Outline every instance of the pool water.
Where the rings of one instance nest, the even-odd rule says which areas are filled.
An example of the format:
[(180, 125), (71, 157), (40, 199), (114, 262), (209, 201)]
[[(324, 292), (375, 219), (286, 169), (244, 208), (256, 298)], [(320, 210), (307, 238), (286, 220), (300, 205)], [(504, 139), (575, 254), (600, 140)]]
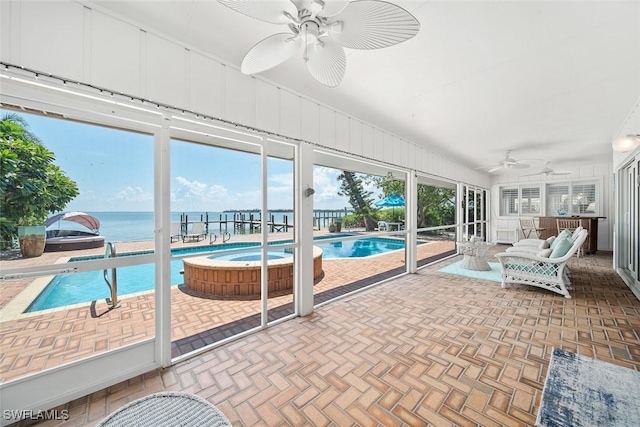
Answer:
[[(110, 292), (104, 280), (102, 270), (61, 275), (57, 275), (28, 307), (25, 312), (32, 312), (102, 299), (110, 298)], [(328, 243), (316, 243), (323, 251), (323, 259), (350, 258), (360, 258), (388, 252), (404, 248), (404, 240), (381, 238), (365, 238), (365, 239)], [(142, 264), (117, 269), (118, 296), (135, 293), (154, 289), (155, 264)], [(260, 259), (260, 252), (253, 251), (244, 253), (224, 254), (210, 256), (215, 258), (241, 261), (255, 261)], [(184, 283), (184, 276), (180, 273), (183, 268), (182, 259), (171, 260), (171, 286)], [(250, 248), (258, 243), (236, 243), (215, 246), (221, 250), (244, 247)], [(180, 248), (171, 250), (173, 255), (201, 252), (203, 248)], [(281, 251), (269, 251), (269, 259), (280, 258), (284, 255)], [(70, 261), (78, 261), (103, 257), (74, 257)], [(340, 236), (340, 235), (318, 237), (314, 240), (319, 241)], [(281, 244), (290, 242), (279, 241), (270, 244)], [(203, 250), (210, 251), (215, 247), (207, 247)]]

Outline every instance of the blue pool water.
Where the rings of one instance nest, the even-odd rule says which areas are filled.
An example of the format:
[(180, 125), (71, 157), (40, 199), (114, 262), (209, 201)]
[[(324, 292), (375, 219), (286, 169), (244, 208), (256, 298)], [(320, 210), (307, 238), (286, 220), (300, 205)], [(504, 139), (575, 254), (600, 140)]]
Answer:
[[(24, 312), (31, 312), (108, 298), (110, 297), (110, 292), (104, 280), (102, 270), (62, 275), (57, 275)], [(400, 240), (384, 238), (368, 238), (359, 240), (328, 243), (316, 243), (323, 251), (323, 259), (348, 258), (357, 258), (370, 256), (404, 248), (404, 241)], [(153, 263), (117, 268), (118, 295), (121, 296), (153, 289), (154, 283), (155, 267)], [(240, 261), (253, 261), (261, 259), (259, 252), (252, 251), (242, 253), (211, 255), (212, 258), (229, 259)], [(183, 276), (180, 272), (183, 268), (183, 261), (179, 259), (171, 261), (171, 282), (172, 286), (184, 283)], [(258, 245), (258, 243), (229, 243), (212, 247), (208, 247), (204, 250), (226, 250), (245, 247), (249, 249)], [(203, 248), (181, 248), (172, 250), (172, 255), (202, 252)], [(269, 259), (280, 258), (287, 254), (276, 250), (269, 253)], [(74, 257), (70, 261), (78, 261), (103, 257)], [(316, 241), (332, 238), (340, 237), (340, 235), (317, 237)], [(287, 243), (291, 241), (270, 242), (273, 245)]]

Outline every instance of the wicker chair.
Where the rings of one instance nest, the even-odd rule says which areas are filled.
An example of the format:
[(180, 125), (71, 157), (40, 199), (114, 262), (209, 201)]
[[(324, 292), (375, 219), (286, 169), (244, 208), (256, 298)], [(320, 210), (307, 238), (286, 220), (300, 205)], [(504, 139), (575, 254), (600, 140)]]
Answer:
[(499, 253), (495, 255), (499, 260), (502, 268), (502, 288), (505, 288), (508, 283), (516, 283), (540, 287), (560, 294), (567, 298), (571, 298), (569, 291), (571, 288), (567, 264), (569, 260), (578, 250), (587, 238), (588, 232), (584, 229), (579, 232), (570, 249), (564, 256), (557, 258), (545, 258), (534, 254), (528, 253), (509, 252)]
[[(581, 219), (572, 219), (568, 218), (564, 219), (557, 218), (557, 225), (558, 233), (565, 229), (567, 229), (573, 233), (578, 227), (581, 227)], [(584, 255), (584, 250), (580, 247), (576, 254), (577, 254), (578, 258), (581, 254)]]

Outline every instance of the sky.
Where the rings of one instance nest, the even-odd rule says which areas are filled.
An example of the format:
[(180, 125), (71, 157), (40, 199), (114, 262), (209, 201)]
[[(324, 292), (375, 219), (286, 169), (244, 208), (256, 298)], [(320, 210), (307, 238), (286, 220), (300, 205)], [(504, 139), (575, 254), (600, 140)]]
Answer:
[[(55, 154), (55, 163), (77, 184), (81, 194), (66, 206), (65, 211), (153, 211), (154, 176), (153, 171), (153, 137), (130, 132), (42, 116), (19, 113), (27, 122), (31, 131)], [(260, 155), (172, 140), (171, 145), (171, 212), (217, 212), (225, 210), (259, 209), (261, 205), (260, 180)], [(269, 157), (267, 168), (268, 172), (268, 208), (293, 210), (293, 162)], [(325, 167), (314, 166), (314, 209), (343, 209), (350, 206), (346, 197), (338, 195), (340, 183), (336, 178), (342, 171)], [(1, 110), (3, 115), (9, 111)]]

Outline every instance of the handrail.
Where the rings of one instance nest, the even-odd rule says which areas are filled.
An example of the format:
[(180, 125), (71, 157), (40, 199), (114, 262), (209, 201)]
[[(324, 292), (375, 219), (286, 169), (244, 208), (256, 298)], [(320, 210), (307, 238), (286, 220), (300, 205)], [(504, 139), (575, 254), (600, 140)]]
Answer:
[[(222, 233), (223, 243), (224, 243), (231, 239), (231, 235), (230, 233), (225, 231), (225, 232)], [(229, 237), (226, 237), (227, 236)]]
[[(120, 307), (120, 302), (118, 301), (117, 290), (117, 274), (115, 266), (111, 271), (112, 281), (110, 282), (108, 278), (108, 269), (103, 269), (103, 276), (105, 281), (111, 292), (110, 309), (112, 309)], [(116, 247), (114, 243), (110, 242), (107, 242), (104, 259), (117, 257)]]

